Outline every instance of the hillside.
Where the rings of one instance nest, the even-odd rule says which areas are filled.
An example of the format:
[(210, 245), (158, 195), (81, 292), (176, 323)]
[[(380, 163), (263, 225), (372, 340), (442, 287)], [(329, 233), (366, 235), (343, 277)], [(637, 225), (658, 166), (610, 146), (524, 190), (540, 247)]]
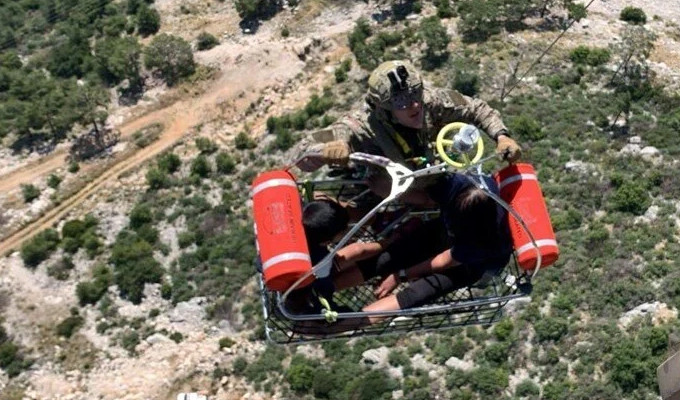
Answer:
[[(143, 94), (134, 102), (120, 101), (123, 79), (91, 88), (106, 94), (106, 115), (87, 118), (121, 136), (99, 156), (72, 162), (69, 139), (93, 128), (74, 117), (48, 148), (13, 146), (22, 135), (51, 135), (48, 120), (38, 128), (18, 124), (7, 105), (20, 100), (28, 111), (39, 97), (19, 98), (2, 89), (3, 72), (41, 74), (47, 82), (59, 75), (47, 55), (59, 42), (57, 17), (39, 31), (14, 20), (13, 50), (0, 50), (0, 122), (4, 120), (0, 153), (0, 226), (2, 230), (0, 269), (0, 399), (174, 399), (178, 393), (200, 392), (212, 399), (658, 399), (656, 368), (680, 339), (680, 268), (680, 186), (674, 172), (680, 150), (676, 140), (680, 127), (680, 2), (594, 1), (592, 5), (538, 1), (511, 2), (459, 0), (373, 2), (302, 0), (267, 8), (269, 1), (157, 1), (143, 5), (160, 16), (158, 30), (141, 36), (138, 25), (110, 36), (136, 39), (143, 54), (161, 35), (172, 35), (191, 45), (194, 72), (175, 77), (172, 83), (139, 61)], [(560, 261), (537, 274), (532, 295), (507, 305), (504, 318), (492, 326), (291, 346), (273, 346), (265, 342), (254, 262), (250, 183), (259, 172), (284, 165), (295, 158), (301, 139), (362, 104), (368, 73), (380, 60), (409, 57), (422, 69), (427, 83), (480, 97), (498, 109), (528, 161), (536, 167), (561, 249)], [(93, 74), (57, 80), (66, 98), (79, 95)], [(113, 11), (93, 19), (91, 44), (101, 40), (99, 17), (112, 23), (116, 14), (138, 24), (139, 15)], [(35, 21), (40, 2), (19, 1), (28, 21)], [(584, 13), (540, 60), (534, 63), (578, 14)], [(10, 51), (21, 53), (21, 66), (4, 64)], [(135, 2), (103, 2), (124, 10)], [(6, 29), (0, 29), (0, 43), (11, 43)], [(198, 51), (200, 34), (211, 47)], [(250, 15), (252, 2), (265, 15)]]

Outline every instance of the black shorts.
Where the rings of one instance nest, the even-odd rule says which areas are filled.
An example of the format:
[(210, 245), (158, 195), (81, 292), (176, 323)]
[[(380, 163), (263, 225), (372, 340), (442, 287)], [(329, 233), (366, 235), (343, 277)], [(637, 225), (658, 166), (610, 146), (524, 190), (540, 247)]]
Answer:
[(451, 268), (441, 273), (437, 273), (421, 278), (409, 283), (405, 288), (396, 294), (396, 298), (401, 309), (405, 309), (425, 305), (455, 290), (473, 285), (482, 278), (486, 270), (478, 266), (459, 265)]

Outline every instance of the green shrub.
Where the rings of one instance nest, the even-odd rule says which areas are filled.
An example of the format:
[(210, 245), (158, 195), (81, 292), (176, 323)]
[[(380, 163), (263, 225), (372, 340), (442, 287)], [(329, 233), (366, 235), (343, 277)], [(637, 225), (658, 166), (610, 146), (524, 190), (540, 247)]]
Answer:
[(198, 150), (203, 154), (211, 154), (218, 150), (217, 144), (213, 141), (207, 138), (203, 137), (195, 138), (195, 143)]
[(219, 348), (220, 350), (224, 348), (231, 348), (236, 342), (232, 339), (229, 337), (222, 337), (219, 341)]
[(508, 126), (511, 134), (517, 135), (520, 139), (532, 141), (538, 141), (545, 138), (546, 134), (538, 121), (526, 115), (522, 115), (510, 119)]
[(77, 173), (79, 170), (79, 164), (76, 162), (74, 161), (70, 163), (69, 164), (67, 171), (70, 173)]
[(149, 223), (153, 222), (153, 217), (151, 209), (148, 204), (142, 203), (137, 205), (130, 211), (130, 221), (129, 225), (134, 229), (140, 228), (142, 226)]
[(230, 174), (235, 170), (236, 163), (232, 157), (228, 153), (224, 152), (219, 152), (215, 159), (216, 167), (217, 171), (223, 174)]
[(176, 343), (180, 343), (184, 338), (183, 335), (179, 332), (174, 332), (168, 337)]
[(284, 26), (281, 30), (281, 35), (284, 39), (285, 38), (289, 37), (290, 33), (289, 28), (286, 26)]
[(27, 267), (35, 267), (50, 256), (50, 254), (59, 246), (59, 235), (54, 229), (47, 229), (37, 234), (34, 238), (29, 241), (24, 243), (21, 248), (21, 256)]
[(611, 199), (611, 203), (614, 210), (631, 213), (635, 215), (641, 215), (648, 209), (651, 204), (651, 199), (647, 190), (644, 186), (632, 181), (628, 181), (619, 186)]
[[(251, 149), (256, 147), (256, 143), (251, 139), (247, 132), (242, 131), (235, 137), (234, 141), (236, 149), (242, 150)], [(269, 123), (269, 119), (267, 122)]]
[(454, 16), (454, 13), (452, 8), (451, 7), (450, 0), (436, 0), (435, 3), (437, 7), (437, 16), (440, 18), (450, 18)]
[(620, 19), (627, 22), (638, 25), (644, 25), (647, 21), (645, 12), (641, 9), (636, 7), (628, 6), (621, 11), (620, 15)]
[(509, 380), (507, 371), (500, 369), (495, 369), (484, 367), (482, 367), (475, 370), (470, 371), (468, 376), (472, 389), (481, 394), (483, 398), (499, 398), (508, 385)]
[(509, 340), (513, 337), (514, 328), (514, 324), (510, 318), (506, 318), (494, 325), (493, 329), (493, 333), (497, 340), (501, 341), (501, 342)]
[(47, 185), (51, 188), (55, 189), (58, 187), (62, 180), (58, 175), (54, 174), (50, 174), (47, 180)]
[(291, 389), (296, 392), (301, 393), (309, 392), (313, 386), (315, 371), (314, 365), (302, 356), (298, 355), (293, 357), (285, 375), (286, 380), (289, 384)]
[(68, 220), (62, 227), (61, 233), (63, 238), (72, 238), (79, 239), (84, 232), (86, 231), (87, 227), (84, 221), (76, 219), (72, 220)]
[(110, 269), (104, 265), (98, 265), (93, 270), (93, 280), (89, 282), (80, 282), (76, 287), (76, 294), (79, 300), (79, 304), (82, 306), (89, 304), (96, 304), (107, 291), (113, 280), (112, 274)]
[(31, 361), (24, 359), (18, 346), (11, 341), (3, 327), (0, 325), (0, 369), (3, 369), (10, 379), (18, 375), (29, 367), (32, 363)]
[(159, 157), (158, 161), (158, 165), (160, 169), (166, 172), (171, 174), (177, 171), (181, 165), (181, 159), (176, 154), (172, 153), (166, 153)]
[(154, 9), (148, 7), (145, 3), (141, 3), (141, 4), (137, 11), (136, 16), (136, 20), (138, 33), (142, 36), (146, 36), (154, 34), (159, 30), (161, 21), (159, 12)]
[(479, 89), (479, 78), (477, 74), (457, 70), (454, 79), (453, 88), (459, 92), (465, 95), (470, 96), (474, 96), (478, 93)]
[(153, 257), (153, 249), (150, 244), (129, 231), (124, 231), (119, 234), (117, 239), (112, 248), (110, 262), (115, 266), (114, 273), (115, 282), (119, 288), (121, 296), (128, 299), (135, 304), (139, 304), (143, 296), (143, 291), (145, 283), (160, 283), (163, 275), (163, 270), (160, 265)]
[(120, 343), (123, 348), (127, 350), (130, 355), (135, 354), (135, 349), (137, 345), (141, 342), (140, 337), (137, 331), (126, 331), (120, 338)]
[(21, 187), (22, 193), (24, 200), (25, 203), (29, 203), (31, 202), (40, 196), (40, 189), (39, 189), (35, 186), (31, 184), (22, 184)]
[(206, 32), (202, 32), (197, 38), (197, 50), (202, 51), (211, 49), (219, 44), (219, 40), (213, 35)]
[(568, 324), (566, 320), (562, 318), (548, 317), (544, 317), (536, 322), (534, 326), (536, 337), (539, 342), (550, 341), (558, 341), (568, 333)]
[(369, 400), (391, 398), (391, 392), (397, 388), (397, 383), (387, 375), (385, 371), (379, 370), (372, 370), (354, 378), (345, 388), (346, 398), (361, 400)]
[(208, 176), (212, 171), (209, 160), (205, 156), (201, 154), (192, 161), (190, 169), (192, 175), (204, 178)]
[(71, 309), (71, 315), (57, 325), (56, 330), (57, 335), (62, 337), (69, 338), (84, 324), (84, 318), (80, 316), (77, 309)]
[(243, 375), (248, 365), (247, 361), (244, 357), (240, 356), (233, 361), (232, 366), (232, 374), (239, 376)]
[(593, 66), (593, 67), (605, 64), (610, 60), (611, 56), (609, 50), (602, 48), (591, 48), (584, 45), (580, 45), (572, 50), (570, 53), (570, 60), (576, 64), (583, 64)]
[(170, 180), (164, 171), (159, 168), (150, 168), (146, 174), (146, 179), (150, 189), (155, 190), (166, 188), (170, 186)]
[(525, 379), (516, 386), (515, 391), (515, 395), (519, 397), (536, 396), (540, 395), (540, 389), (533, 381), (529, 379)]

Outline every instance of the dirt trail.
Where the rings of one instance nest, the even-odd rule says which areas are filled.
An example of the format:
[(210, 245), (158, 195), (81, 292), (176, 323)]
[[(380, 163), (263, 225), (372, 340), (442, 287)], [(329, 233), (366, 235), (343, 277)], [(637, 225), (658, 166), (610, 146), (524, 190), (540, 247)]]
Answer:
[[(276, 41), (260, 39), (255, 47), (248, 39), (243, 43), (225, 44), (224, 54), (239, 55), (234, 59), (227, 57), (222, 73), (212, 85), (210, 90), (195, 98), (180, 101), (163, 109), (155, 111), (120, 126), (121, 135), (126, 136), (154, 122), (161, 122), (165, 128), (158, 140), (131, 156), (119, 162), (89, 183), (73, 196), (47, 212), (44, 216), (22, 228), (0, 243), (0, 256), (15, 249), (35, 234), (54, 225), (84, 200), (96, 193), (99, 189), (117, 179), (121, 175), (136, 168), (170, 147), (187, 133), (191, 127), (214, 118), (221, 102), (232, 102), (234, 107), (219, 117), (229, 120), (241, 118), (250, 103), (256, 100), (264, 89), (273, 85), (285, 84), (303, 70), (305, 63), (300, 61), (291, 49), (297, 43), (289, 40), (285, 45)], [(39, 164), (10, 174), (7, 180), (3, 178), (0, 190), (8, 190), (22, 183), (29, 182), (63, 165), (64, 158), (54, 154)], [(340, 29), (336, 28), (320, 37), (336, 36)], [(343, 28), (349, 29), (351, 23), (343, 24)], [(347, 20), (351, 22), (353, 18), (348, 16)], [(302, 42), (305, 38), (301, 38), (296, 42)]]

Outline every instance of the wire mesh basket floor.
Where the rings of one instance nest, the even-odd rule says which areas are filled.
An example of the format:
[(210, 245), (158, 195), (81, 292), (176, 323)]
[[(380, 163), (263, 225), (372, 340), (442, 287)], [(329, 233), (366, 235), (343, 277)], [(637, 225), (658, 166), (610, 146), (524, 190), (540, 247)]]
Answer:
[(460, 289), (449, 293), (432, 303), (420, 307), (397, 311), (380, 322), (370, 325), (348, 324), (349, 316), (361, 315), (362, 308), (376, 300), (372, 287), (375, 280), (361, 286), (344, 290), (334, 294), (333, 301), (343, 309), (351, 309), (354, 313), (338, 313), (338, 322), (327, 323), (322, 314), (307, 314), (298, 316), (313, 319), (304, 321), (286, 318), (280, 309), (280, 293), (267, 290), (260, 276), (260, 286), (264, 315), (265, 333), (268, 340), (275, 343), (284, 344), (316, 342), (334, 339), (397, 334), (441, 330), (464, 326), (475, 325), (488, 326), (499, 320), (503, 314), (503, 307), (511, 300), (529, 295), (531, 288), (529, 274), (519, 272), (515, 259), (499, 273), (487, 277), (472, 287)]

